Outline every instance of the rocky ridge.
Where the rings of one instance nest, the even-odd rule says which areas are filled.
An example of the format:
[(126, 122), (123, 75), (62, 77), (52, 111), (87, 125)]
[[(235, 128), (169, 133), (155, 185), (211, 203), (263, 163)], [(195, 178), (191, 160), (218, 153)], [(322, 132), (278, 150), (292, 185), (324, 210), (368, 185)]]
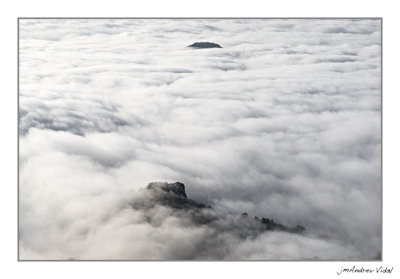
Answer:
[[(184, 184), (180, 182), (171, 183), (163, 182), (152, 182), (144, 189), (149, 193), (153, 204), (157, 204), (188, 213), (194, 223), (203, 225), (206, 224), (213, 225), (218, 225), (217, 219), (218, 220), (224, 217), (210, 206), (198, 202), (187, 197)], [(245, 235), (252, 235), (254, 236), (265, 231), (282, 231), (292, 233), (302, 233), (305, 229), (303, 226), (289, 227), (283, 225), (270, 218), (258, 217), (257, 216), (251, 217), (245, 212), (237, 216), (235, 214), (232, 222), (231, 220), (231, 225), (232, 229), (237, 229), (238, 225), (243, 232), (243, 227), (246, 227), (246, 231)]]

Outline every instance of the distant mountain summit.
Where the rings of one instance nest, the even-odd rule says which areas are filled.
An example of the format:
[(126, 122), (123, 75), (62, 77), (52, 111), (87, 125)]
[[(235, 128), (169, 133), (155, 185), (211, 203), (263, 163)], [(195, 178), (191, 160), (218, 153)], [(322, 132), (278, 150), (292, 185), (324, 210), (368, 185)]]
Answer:
[(196, 42), (192, 44), (187, 47), (196, 48), (223, 48), (218, 44), (210, 42)]

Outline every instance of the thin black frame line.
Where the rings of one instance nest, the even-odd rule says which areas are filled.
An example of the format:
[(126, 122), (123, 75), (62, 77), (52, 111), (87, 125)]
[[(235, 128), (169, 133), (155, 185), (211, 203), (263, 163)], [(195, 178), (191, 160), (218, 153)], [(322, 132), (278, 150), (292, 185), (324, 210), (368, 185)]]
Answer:
[(20, 253), (19, 238), (20, 235), (19, 232), (20, 225), (19, 220), (19, 209), (20, 205), (19, 200), (19, 179), (20, 175), (19, 164), (19, 146), (20, 142), (19, 127), (20, 127), (19, 110), (20, 106), (19, 101), (19, 76), (20, 78), (19, 72), (20, 60), (19, 31), (20, 31), (19, 24), (19, 18), (17, 21), (17, 126), (17, 178), (17, 258), (18, 262), (20, 260), (20, 256), (19, 251)]
[(286, 263), (298, 262), (305, 263), (321, 263), (325, 262), (334, 263), (340, 262), (344, 263), (353, 262), (362, 262), (369, 263), (382, 262), (379, 260), (94, 260), (90, 259), (86, 260), (80, 260), (76, 259), (66, 260), (63, 259), (59, 260), (36, 260), (29, 259), (25, 260), (17, 260), (20, 262), (146, 262), (150, 263), (163, 262), (177, 262), (188, 263), (195, 262), (210, 263), (214, 263), (218, 262), (223, 263), (235, 262), (240, 263), (260, 262), (269, 263), (279, 262)]
[[(383, 262), (383, 17), (310, 17), (272, 17), (270, 18), (260, 17), (193, 17), (182, 18), (176, 17), (108, 17), (18, 17), (17, 20), (17, 126), (18, 124), (17, 131), (17, 261), (20, 262)], [(20, 59), (19, 44), (20, 36), (19, 27), (20, 19), (369, 19), (380, 20), (381, 24), (381, 70), (381, 137), (381, 252), (380, 259), (376, 260), (303, 260), (51, 260), (47, 259), (43, 260), (34, 260), (30, 259), (24, 260), (20, 259), (19, 230), (19, 169), (19, 116), (19, 69)]]
[(378, 20), (383, 18), (381, 17), (18, 17), (18, 19), (178, 19), (176, 20), (183, 19), (267, 19), (265, 20), (272, 19), (319, 19), (324, 20), (324, 19), (328, 20), (333, 19), (373, 19)]
[(381, 62), (381, 69), (380, 67), (381, 75), (381, 251), (380, 260), (382, 263), (383, 259), (383, 229), (383, 217), (384, 219), (383, 210), (383, 18), (381, 18)]

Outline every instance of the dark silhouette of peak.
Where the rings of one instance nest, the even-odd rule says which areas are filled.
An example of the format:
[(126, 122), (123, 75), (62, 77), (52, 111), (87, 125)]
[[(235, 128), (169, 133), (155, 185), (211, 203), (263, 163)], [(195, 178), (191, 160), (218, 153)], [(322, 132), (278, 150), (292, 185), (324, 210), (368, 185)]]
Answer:
[(168, 193), (172, 192), (173, 193), (180, 197), (187, 198), (187, 196), (185, 191), (185, 187), (183, 183), (177, 182), (173, 183), (159, 182), (152, 182), (148, 184), (147, 189), (150, 190), (161, 190)]
[(228, 213), (229, 214), (223, 214), (212, 208), (211, 206), (200, 203), (187, 197), (184, 184), (180, 182), (171, 183), (163, 182), (150, 182), (146, 188), (146, 190), (149, 195), (142, 205), (138, 204), (132, 206), (136, 208), (149, 208), (158, 204), (167, 207), (175, 209), (177, 214), (187, 214), (196, 225), (203, 225), (218, 226), (218, 220), (230, 220), (230, 227), (227, 229), (237, 232), (242, 237), (255, 236), (265, 231), (281, 231), (293, 233), (301, 233), (306, 229), (301, 226), (292, 227), (287, 227), (274, 221), (275, 220), (269, 218), (257, 217), (250, 218), (249, 214), (245, 212), (237, 215)]
[(154, 200), (160, 204), (174, 208), (179, 209), (188, 209), (211, 208), (210, 206), (206, 206), (191, 199), (187, 198), (184, 184), (179, 182), (172, 183), (162, 182), (150, 182), (146, 188), (147, 190), (151, 192)]
[(196, 42), (192, 44), (187, 47), (198, 48), (223, 48), (218, 44), (210, 42)]

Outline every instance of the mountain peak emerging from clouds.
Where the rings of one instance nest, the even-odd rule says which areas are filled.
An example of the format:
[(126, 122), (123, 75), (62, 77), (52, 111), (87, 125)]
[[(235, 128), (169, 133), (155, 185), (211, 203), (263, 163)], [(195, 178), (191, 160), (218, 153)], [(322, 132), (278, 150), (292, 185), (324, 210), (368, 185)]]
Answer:
[(193, 43), (194, 44), (188, 46), (188, 47), (197, 48), (223, 48), (218, 44), (210, 42), (197, 42)]
[(152, 182), (148, 184), (147, 189), (153, 191), (158, 189), (168, 193), (170, 192), (174, 193), (178, 196), (180, 197), (187, 198), (186, 192), (185, 191), (185, 187), (183, 183), (177, 182), (173, 183), (161, 182)]
[[(229, 217), (215, 210), (211, 206), (200, 203), (187, 197), (184, 184), (180, 182), (171, 183), (163, 182), (150, 182), (146, 188), (146, 189), (151, 195), (151, 200), (157, 204), (174, 209), (183, 210), (190, 212), (190, 215), (194, 222), (198, 224), (206, 224), (211, 223), (218, 219), (224, 219)], [(296, 233), (300, 233), (304, 231), (304, 227), (298, 225), (297, 227), (290, 228), (276, 222), (272, 219), (266, 218), (259, 218), (256, 216), (252, 218), (246, 213), (242, 213), (241, 215), (232, 214), (229, 219), (236, 220), (236, 224), (232, 224), (232, 228), (237, 226), (246, 227), (254, 232), (248, 234), (256, 234), (261, 232), (275, 230)]]
[(211, 208), (211, 207), (197, 202), (191, 199), (187, 198), (184, 184), (179, 182), (172, 183), (162, 182), (150, 182), (146, 188), (151, 194), (154, 200), (161, 205), (166, 206), (177, 209), (185, 209), (190, 210), (204, 208)]

